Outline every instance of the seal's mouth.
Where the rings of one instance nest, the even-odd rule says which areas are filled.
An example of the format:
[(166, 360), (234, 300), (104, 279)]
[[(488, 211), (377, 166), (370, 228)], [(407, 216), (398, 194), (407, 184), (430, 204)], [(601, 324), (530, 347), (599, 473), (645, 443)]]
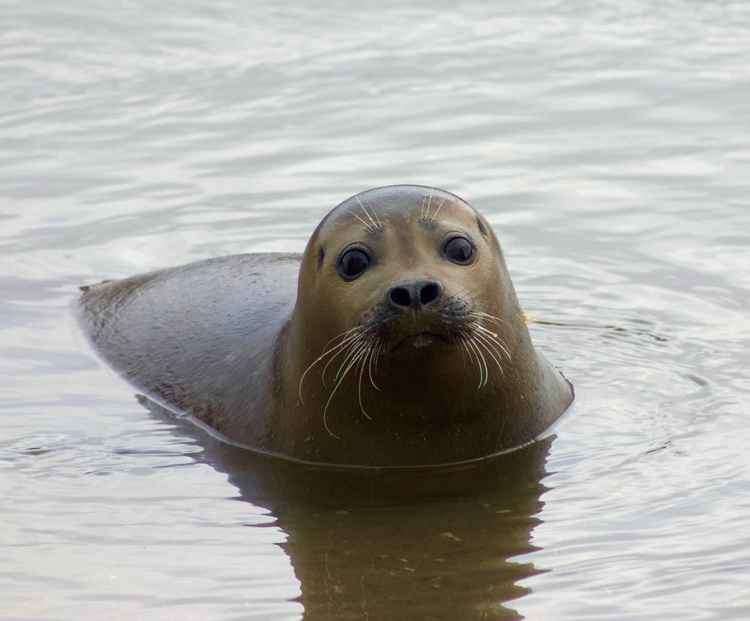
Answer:
[(449, 344), (449, 340), (445, 335), (427, 331), (420, 332), (408, 335), (398, 340), (390, 351), (394, 352), (400, 349), (412, 348), (419, 349), (440, 343)]
[(362, 324), (365, 330), (372, 331), (373, 336), (381, 342), (380, 350), (384, 353), (393, 354), (405, 354), (409, 352), (427, 353), (433, 349), (453, 349), (459, 346), (463, 337), (471, 327), (471, 319), (467, 310), (468, 304), (464, 301), (458, 310), (444, 306), (436, 309), (425, 309), (418, 312), (396, 312), (391, 308), (383, 305), (375, 308), (363, 318)]

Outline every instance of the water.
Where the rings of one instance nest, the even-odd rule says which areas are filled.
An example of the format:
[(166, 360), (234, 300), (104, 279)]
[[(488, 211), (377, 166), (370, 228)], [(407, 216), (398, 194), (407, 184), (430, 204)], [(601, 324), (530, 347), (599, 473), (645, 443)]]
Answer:
[[(97, 3), (75, 0), (69, 4), (0, 2), (0, 431), (0, 616), (4, 619), (481, 619), (746, 619), (750, 617), (750, 425), (747, 405), (750, 394), (750, 176), (750, 6), (737, 2), (547, 2), (507, 10), (478, 3), (346, 4), (329, 0), (310, 9), (246, 3)], [(438, 185), (466, 197), (488, 216), (499, 235), (538, 346), (573, 379), (579, 396), (553, 442), (509, 465), (493, 490), (455, 498), (359, 504), (332, 493), (321, 507), (256, 490), (253, 475), (203, 437), (141, 407), (128, 387), (98, 364), (76, 333), (68, 310), (78, 284), (234, 252), (299, 249), (326, 210), (355, 191), (393, 182)]]

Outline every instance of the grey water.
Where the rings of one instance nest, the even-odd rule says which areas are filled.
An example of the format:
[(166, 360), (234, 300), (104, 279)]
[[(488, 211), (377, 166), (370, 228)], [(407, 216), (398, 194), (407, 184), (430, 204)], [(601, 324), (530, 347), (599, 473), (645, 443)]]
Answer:
[[(252, 2), (4, 2), (0, 7), (0, 619), (58, 619), (749, 619), (750, 611), (750, 4), (728, 1), (483, 3), (412, 2), (284, 4)], [(549, 442), (509, 465), (491, 490), (442, 498), (361, 504), (326, 490), (322, 505), (280, 498), (247, 482), (256, 474), (196, 432), (141, 406), (128, 386), (101, 365), (78, 335), (70, 311), (78, 285), (230, 253), (300, 249), (326, 210), (357, 191), (393, 182), (435, 185), (462, 195), (488, 216), (502, 243), (536, 343), (577, 385), (577, 402)]]

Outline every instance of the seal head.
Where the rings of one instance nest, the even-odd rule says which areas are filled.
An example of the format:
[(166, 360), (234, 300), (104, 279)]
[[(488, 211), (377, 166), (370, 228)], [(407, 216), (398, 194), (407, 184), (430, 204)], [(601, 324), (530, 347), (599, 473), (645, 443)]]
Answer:
[(368, 191), (347, 199), (326, 216), (308, 242), (301, 266), (296, 304), (284, 356), (290, 364), (286, 380), (297, 385), (297, 402), (284, 409), (286, 423), (296, 430), (289, 437), (305, 437), (309, 443), (350, 462), (356, 456), (371, 455), (375, 463), (431, 463), (480, 457), (533, 439), (567, 408), (572, 396), (568, 384), (534, 352), (499, 243), (487, 221), (461, 198), (439, 189), (416, 186), (392, 186)]

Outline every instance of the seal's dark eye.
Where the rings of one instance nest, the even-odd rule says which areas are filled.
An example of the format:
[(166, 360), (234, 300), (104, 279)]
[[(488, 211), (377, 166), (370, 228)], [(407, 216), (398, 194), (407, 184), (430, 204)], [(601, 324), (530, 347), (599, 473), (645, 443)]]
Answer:
[(346, 280), (353, 280), (360, 276), (370, 265), (370, 256), (363, 250), (356, 247), (345, 252), (339, 259), (337, 267), (337, 271), (342, 278)]
[(443, 253), (452, 262), (464, 265), (471, 263), (474, 257), (475, 251), (474, 245), (465, 237), (456, 236), (451, 238), (446, 241), (443, 247)]

